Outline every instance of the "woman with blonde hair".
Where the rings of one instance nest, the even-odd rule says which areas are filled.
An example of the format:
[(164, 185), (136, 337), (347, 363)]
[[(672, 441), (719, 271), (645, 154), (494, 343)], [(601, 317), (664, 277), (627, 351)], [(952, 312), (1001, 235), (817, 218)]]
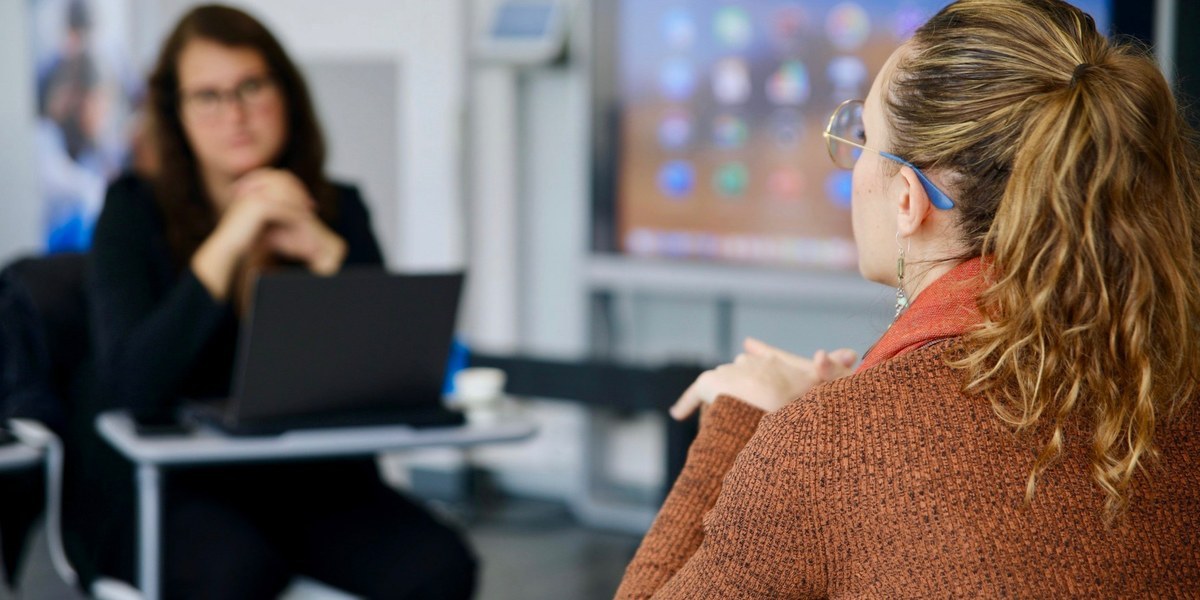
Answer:
[(682, 417), (711, 397), (689, 460), (621, 583), (619, 598), (984, 597), (1195, 597), (1200, 594), (1200, 438), (1194, 406), (1200, 362), (1200, 212), (1195, 149), (1166, 81), (1144, 51), (1106, 40), (1089, 16), (1061, 0), (959, 0), (941, 10), (886, 62), (865, 101), (844, 103), (834, 114), (825, 135), (834, 162), (853, 171), (853, 223), (864, 277), (897, 288), (897, 319), (851, 375), (846, 373), (853, 356), (820, 354), (810, 362), (751, 340), (739, 360), (703, 375), (672, 411)]

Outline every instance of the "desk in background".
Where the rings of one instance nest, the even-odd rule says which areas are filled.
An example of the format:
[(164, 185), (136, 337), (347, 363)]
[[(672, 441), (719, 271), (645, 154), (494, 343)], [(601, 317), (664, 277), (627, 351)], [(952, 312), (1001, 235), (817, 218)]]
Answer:
[(9, 442), (0, 444), (0, 472), (12, 471), (31, 467), (40, 463), (42, 456), (41, 451), (14, 440)]
[(471, 424), (455, 427), (418, 429), (406, 426), (381, 426), (303, 430), (268, 436), (231, 436), (211, 428), (199, 428), (188, 433), (140, 435), (133, 420), (125, 411), (115, 411), (99, 415), (95, 424), (101, 437), (136, 466), (138, 505), (138, 584), (145, 600), (157, 600), (160, 596), (160, 568), (161, 470), (166, 467), (190, 465), (212, 465), (241, 462), (309, 459), (378, 454), (384, 452), (430, 447), (459, 447), (524, 440), (536, 433), (536, 426), (530, 421), (509, 417), (486, 424)]

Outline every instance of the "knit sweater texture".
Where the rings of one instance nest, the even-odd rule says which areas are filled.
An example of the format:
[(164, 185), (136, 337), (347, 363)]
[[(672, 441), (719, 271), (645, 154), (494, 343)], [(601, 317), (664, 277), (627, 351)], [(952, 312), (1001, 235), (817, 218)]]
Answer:
[(864, 370), (821, 386), (770, 416), (732, 397), (722, 396), (705, 413), (685, 467), (624, 576), (617, 598), (960, 598), (1200, 598), (1200, 437), (1194, 405), (1182, 418), (1161, 424), (1155, 432), (1160, 458), (1132, 483), (1131, 507), (1116, 524), (1106, 525), (1102, 509), (1105, 496), (1091, 480), (1090, 420), (1082, 418), (1066, 423), (1064, 453), (1040, 478), (1032, 502), (1025, 501), (1026, 482), (1046, 432), (1015, 433), (998, 420), (987, 399), (963, 392), (962, 373), (948, 366), (947, 359), (962, 349), (961, 327), (945, 328), (920, 344), (913, 343), (936, 317), (933, 305), (955, 295), (942, 293), (914, 305), (901, 321), (875, 347), (895, 354), (881, 359), (869, 352)]

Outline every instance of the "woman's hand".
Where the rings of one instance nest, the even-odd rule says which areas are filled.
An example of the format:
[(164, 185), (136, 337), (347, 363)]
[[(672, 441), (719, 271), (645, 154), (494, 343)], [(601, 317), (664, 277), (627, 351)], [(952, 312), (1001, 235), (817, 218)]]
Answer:
[(229, 297), (234, 272), (256, 245), (262, 233), (268, 225), (281, 225), (300, 221), (311, 217), (314, 206), (302, 184), (287, 172), (270, 169), (260, 169), (245, 176), (233, 185), (232, 198), (223, 212), (215, 230), (200, 246), (192, 258), (190, 265), (195, 275), (215, 299), (224, 300)]
[(215, 299), (228, 299), (235, 269), (255, 250), (263, 250), (305, 263), (311, 271), (321, 274), (333, 274), (339, 269), (346, 253), (345, 242), (322, 223), (316, 215), (314, 202), (301, 181), (288, 171), (264, 168), (256, 170), (242, 177), (233, 185), (233, 198), (221, 217), (216, 229), (198, 249), (191, 262), (193, 271)]
[(347, 246), (344, 240), (330, 229), (314, 215), (293, 223), (271, 226), (264, 233), (263, 242), (266, 248), (280, 256), (304, 263), (311, 272), (320, 275), (333, 275), (339, 271), (347, 253)]
[(282, 202), (300, 198), (310, 210), (298, 218), (269, 223), (263, 234), (262, 244), (269, 250), (282, 257), (303, 263), (314, 273), (322, 275), (332, 275), (339, 270), (347, 252), (345, 241), (325, 225), (317, 216), (315, 210), (316, 204), (309, 195), (302, 182), (289, 171), (275, 169), (260, 169), (245, 176), (237, 184), (237, 192), (242, 195), (272, 199)]
[(719, 395), (730, 395), (769, 413), (776, 411), (807, 392), (816, 385), (849, 374), (858, 357), (853, 350), (845, 348), (828, 353), (822, 350), (817, 351), (811, 360), (779, 349), (752, 338), (746, 338), (743, 351), (733, 362), (705, 372), (689, 387), (670, 409), (671, 416), (679, 421), (687, 418), (703, 403), (713, 401)]

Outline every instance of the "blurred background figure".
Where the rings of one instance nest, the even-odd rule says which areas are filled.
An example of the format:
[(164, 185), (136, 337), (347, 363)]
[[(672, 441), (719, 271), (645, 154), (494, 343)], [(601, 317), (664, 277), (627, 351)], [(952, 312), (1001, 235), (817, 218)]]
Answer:
[[(74, 434), (78, 479), (69, 482), (68, 506), (80, 507), (77, 523), (98, 571), (128, 581), (133, 578), (130, 465), (105, 451), (91, 424), (97, 411), (122, 406), (143, 420), (172, 419), (184, 398), (228, 398), (236, 343), (254, 277), (264, 269), (286, 263), (322, 275), (334, 275), (345, 265), (381, 267), (383, 259), (358, 189), (329, 181), (325, 175), (325, 146), (303, 76), (273, 35), (258, 20), (235, 8), (205, 4), (186, 13), (165, 41), (149, 80), (150, 152), (158, 155), (150, 178), (124, 174), (109, 187), (89, 258), (89, 294), (99, 385)], [(417, 504), (381, 483), (372, 457), (358, 459), (189, 469), (168, 478), (163, 524), (164, 590), (166, 598), (266, 598), (278, 595), (295, 575), (303, 574), (364, 597), (376, 598), (466, 598), (474, 588), (475, 560), (460, 536)]]
[(118, 18), (126, 2), (106, 2), (94, 8), (90, 0), (34, 0), (33, 8), (38, 102), (37, 159), (43, 206), (43, 236), (48, 252), (86, 249), (90, 242), (93, 223), (99, 211), (105, 186), (127, 161), (129, 120), (132, 105), (140, 95), (140, 86), (122, 46), (124, 19)]

